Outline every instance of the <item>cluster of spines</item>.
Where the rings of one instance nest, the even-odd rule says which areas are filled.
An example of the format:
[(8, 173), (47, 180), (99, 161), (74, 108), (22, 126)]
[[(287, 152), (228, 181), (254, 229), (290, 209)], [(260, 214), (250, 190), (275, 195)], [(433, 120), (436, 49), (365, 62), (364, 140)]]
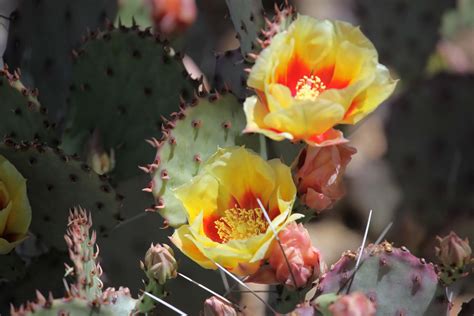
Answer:
[(66, 263), (66, 276), (72, 274), (76, 277), (76, 282), (72, 284), (68, 284), (64, 279), (65, 293), (65, 297), (58, 299), (54, 299), (51, 292), (48, 294), (47, 298), (40, 292), (36, 290), (36, 300), (29, 301), (17, 308), (11, 305), (11, 316), (24, 316), (32, 314), (40, 310), (49, 310), (54, 308), (63, 306), (58, 315), (69, 315), (67, 309), (70, 304), (77, 302), (83, 305), (91, 311), (94, 310), (100, 311), (100, 306), (112, 305), (116, 303), (119, 297), (131, 297), (129, 289), (121, 286), (117, 291), (115, 288), (108, 288), (102, 292), (103, 282), (99, 279), (102, 274), (102, 269), (97, 261), (99, 249), (95, 243), (97, 234), (93, 231), (90, 235), (90, 229), (92, 226), (92, 221), (90, 213), (79, 207), (70, 211), (70, 215), (68, 219), (68, 228), (65, 236), (65, 240), (69, 250), (69, 256), (75, 267), (69, 267)]
[(89, 232), (92, 225), (91, 214), (87, 215), (86, 211), (81, 208), (72, 209), (68, 220), (68, 227), (65, 239), (69, 252), (69, 256), (74, 264), (74, 269), (66, 265), (66, 271), (75, 273), (76, 279), (76, 284), (71, 285), (70, 291), (73, 296), (81, 296), (88, 299), (97, 300), (102, 292), (103, 284), (100, 278), (102, 274), (102, 269), (100, 265), (97, 261), (99, 249), (96, 243), (96, 235), (95, 231)]

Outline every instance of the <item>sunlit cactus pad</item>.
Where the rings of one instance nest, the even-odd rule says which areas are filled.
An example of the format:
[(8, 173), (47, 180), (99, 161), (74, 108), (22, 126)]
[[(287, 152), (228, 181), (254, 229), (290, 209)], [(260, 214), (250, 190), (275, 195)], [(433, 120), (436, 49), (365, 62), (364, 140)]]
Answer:
[(199, 170), (202, 163), (220, 147), (225, 147), (235, 145), (245, 125), (245, 118), (241, 106), (234, 95), (230, 94), (220, 95), (211, 95), (207, 98), (199, 98), (182, 110), (174, 115), (171, 121), (167, 123), (163, 133), (165, 138), (156, 142), (157, 152), (154, 162), (147, 167), (153, 178), (150, 187), (156, 199), (156, 208), (171, 226), (178, 226), (186, 222), (185, 212), (181, 203), (174, 196), (173, 189), (189, 181)]
[(351, 285), (350, 279), (354, 271), (356, 260), (356, 253), (347, 253), (336, 263), (331, 268), (322, 278), (318, 286), (318, 294), (325, 294), (333, 292), (345, 294), (348, 288), (352, 291), (362, 291), (377, 304), (377, 315), (441, 315), (448, 310), (448, 303), (443, 288), (439, 283), (434, 265), (414, 256), (405, 248), (396, 248), (387, 242), (377, 245), (370, 245), (364, 249), (359, 269), (355, 272), (355, 276)]

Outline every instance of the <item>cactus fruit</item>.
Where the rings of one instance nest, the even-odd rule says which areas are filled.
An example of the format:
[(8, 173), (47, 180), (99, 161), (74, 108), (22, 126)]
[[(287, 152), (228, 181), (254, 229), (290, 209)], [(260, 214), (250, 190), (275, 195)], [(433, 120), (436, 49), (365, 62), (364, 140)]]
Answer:
[(37, 86), (41, 90), (40, 100), (42, 104), (47, 106), (52, 118), (56, 119), (64, 115), (65, 105), (72, 63), (71, 58), (71, 50), (80, 44), (81, 38), (87, 29), (93, 30), (104, 23), (107, 19), (113, 21), (116, 13), (117, 1), (111, 0), (87, 0), (78, 2), (74, 0), (57, 0), (37, 1), (21, 0), (17, 9), (11, 15), (8, 44), (5, 56), (6, 63), (15, 68), (20, 67), (26, 79), (25, 84)]
[(105, 151), (114, 149), (116, 158), (114, 177), (119, 180), (127, 178), (137, 174), (137, 166), (145, 164), (147, 159), (154, 152), (143, 140), (158, 134), (162, 123), (162, 115), (168, 115), (176, 109), (182, 96), (186, 99), (192, 97), (194, 89), (198, 83), (191, 80), (181, 61), (182, 56), (158, 38), (151, 35), (150, 30), (142, 31), (137, 27), (127, 28), (120, 25), (118, 29), (109, 24), (108, 30), (90, 33), (84, 45), (75, 54), (73, 70), (73, 81), (68, 99), (70, 108), (69, 119), (65, 135), (65, 144), (80, 143), (79, 148), (65, 148), (68, 153), (82, 152), (85, 144), (93, 131), (98, 129), (102, 138)]
[(429, 0), (412, 1), (408, 0), (393, 0), (385, 2), (367, 0), (355, 1), (355, 9), (363, 31), (379, 50), (381, 63), (393, 66), (402, 79), (409, 80), (416, 79), (423, 75), (429, 56), (435, 49), (439, 36), (438, 28), (440, 28), (442, 16), (445, 11), (455, 6), (455, 0), (442, 1), (434, 3)]
[(18, 144), (9, 140), (0, 145), (0, 154), (6, 157), (28, 181), (28, 195), (34, 214), (34, 219), (31, 224), (30, 231), (40, 240), (48, 246), (60, 249), (65, 249), (63, 237), (63, 228), (67, 222), (67, 210), (77, 205), (81, 205), (90, 208), (93, 212), (100, 237), (106, 236), (109, 231), (117, 224), (121, 218), (120, 209), (121, 197), (111, 188), (106, 179), (97, 175), (85, 164), (73, 157), (67, 156), (58, 150), (34, 143), (26, 143)]
[(342, 294), (347, 292), (350, 285), (350, 292), (361, 291), (377, 304), (377, 315), (442, 315), (447, 313), (449, 304), (444, 292), (444, 288), (440, 287), (434, 265), (414, 256), (405, 248), (396, 248), (387, 242), (377, 245), (370, 245), (363, 250), (361, 263), (351, 283), (350, 278), (354, 272), (356, 255), (349, 252), (343, 255), (320, 280), (317, 289), (317, 295), (338, 292)]
[(20, 81), (20, 76), (19, 72), (10, 73), (6, 67), (0, 73), (0, 94), (1, 98), (0, 107), (0, 139), (8, 138), (20, 141), (31, 141), (44, 142), (55, 145), (59, 142), (54, 133), (54, 124), (47, 119), (45, 107), (41, 107), (37, 99), (38, 90), (31, 90), (26, 88)]
[(155, 210), (159, 212), (171, 226), (178, 226), (187, 222), (184, 209), (180, 201), (175, 198), (173, 189), (189, 181), (198, 171), (202, 162), (215, 153), (218, 147), (228, 147), (236, 144), (245, 124), (245, 119), (243, 111), (236, 97), (231, 94), (220, 95), (214, 94), (208, 98), (200, 97), (179, 112), (172, 115), (173, 119), (167, 122), (162, 132), (164, 136), (160, 141), (156, 140), (150, 141), (157, 149), (155, 161), (144, 168), (153, 178), (146, 190), (152, 192), (156, 200)]
[[(445, 74), (439, 74), (433, 78), (419, 83), (409, 89), (397, 99), (391, 108), (392, 112), (388, 119), (387, 134), (389, 146), (387, 156), (403, 194), (403, 200), (399, 217), (412, 217), (416, 223), (423, 225), (425, 231), (437, 232), (442, 226), (447, 226), (474, 207), (474, 199), (471, 193), (474, 186), (474, 166), (471, 162), (474, 158), (471, 136), (474, 130), (474, 109), (465, 101), (474, 99), (473, 89), (474, 77)], [(401, 239), (400, 242), (408, 243), (410, 241)], [(404, 234), (409, 239), (412, 234)]]

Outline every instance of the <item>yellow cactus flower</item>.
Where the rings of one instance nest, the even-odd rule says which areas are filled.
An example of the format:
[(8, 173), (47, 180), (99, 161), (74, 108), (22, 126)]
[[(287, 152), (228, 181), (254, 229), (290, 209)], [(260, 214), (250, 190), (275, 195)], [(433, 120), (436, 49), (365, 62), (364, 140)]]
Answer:
[(358, 28), (342, 21), (317, 20), (311, 17), (300, 15), (288, 28), (273, 37), (269, 46), (262, 50), (249, 74), (248, 85), (256, 91), (256, 96), (247, 97), (244, 105), (247, 121), (245, 132), (259, 132), (275, 140), (288, 139), (294, 141), (303, 140), (311, 145), (322, 146), (345, 142), (342, 132), (333, 128), (339, 124), (355, 124), (371, 112), (393, 92), (397, 82), (390, 77), (389, 70), (378, 62), (378, 54), (373, 45)]
[(213, 269), (218, 267), (213, 263), (218, 263), (235, 274), (243, 276), (254, 273), (267, 257), (274, 235), (258, 202), (259, 199), (272, 222), (272, 226), (278, 231), (288, 223), (302, 216), (291, 213), (296, 193), (290, 169), (279, 160), (275, 159), (267, 162), (258, 155), (242, 147), (232, 147), (219, 150), (205, 162), (199, 172), (190, 182), (179, 187), (175, 191), (176, 196), (182, 202), (187, 213), (188, 223), (178, 228), (170, 239), (185, 254), (204, 268)]
[(10, 162), (0, 154), (0, 254), (7, 254), (20, 243), (25, 239), (31, 222), (31, 209), (27, 195), (26, 180)]

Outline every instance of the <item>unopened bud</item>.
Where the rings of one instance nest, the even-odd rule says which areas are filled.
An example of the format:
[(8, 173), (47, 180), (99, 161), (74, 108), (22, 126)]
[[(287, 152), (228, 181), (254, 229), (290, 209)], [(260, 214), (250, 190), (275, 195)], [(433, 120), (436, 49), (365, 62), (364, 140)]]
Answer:
[(177, 263), (174, 257), (174, 251), (166, 244), (161, 245), (159, 244), (153, 245), (153, 243), (146, 253), (144, 262), (141, 262), (141, 267), (147, 274), (149, 278), (152, 278), (162, 285), (166, 283), (166, 281), (177, 276)]
[(470, 262), (472, 252), (467, 238), (463, 240), (455, 233), (451, 231), (450, 234), (442, 238), (440, 237), (436, 237), (439, 243), (439, 247), (436, 247), (436, 254), (439, 259), (444, 266), (454, 268), (462, 268)]
[(237, 312), (234, 307), (214, 296), (205, 300), (204, 305), (203, 315), (206, 316), (238, 316)]

